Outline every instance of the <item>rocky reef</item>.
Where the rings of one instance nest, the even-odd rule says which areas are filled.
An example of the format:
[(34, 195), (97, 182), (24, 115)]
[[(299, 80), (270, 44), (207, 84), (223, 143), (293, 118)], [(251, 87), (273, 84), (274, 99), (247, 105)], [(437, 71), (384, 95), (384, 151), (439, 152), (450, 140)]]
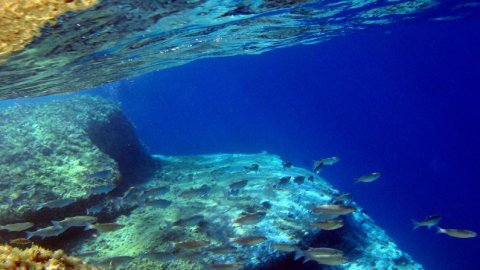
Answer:
[[(197, 156), (171, 157), (159, 156), (163, 165), (161, 172), (138, 188), (145, 190), (166, 186), (171, 189), (160, 197), (173, 203), (158, 207), (146, 204), (138, 207), (129, 214), (119, 217), (116, 222), (125, 226), (118, 231), (100, 234), (95, 238), (89, 238), (75, 248), (78, 254), (97, 251), (90, 259), (95, 262), (104, 263), (120, 257), (124, 259), (118, 269), (225, 269), (216, 267), (226, 265), (234, 269), (327, 269), (314, 262), (302, 263), (302, 259), (294, 260), (293, 252), (278, 250), (275, 244), (285, 244), (301, 252), (311, 247), (327, 247), (342, 250), (348, 259), (346, 263), (338, 265), (336, 269), (424, 269), (414, 262), (409, 255), (401, 251), (389, 237), (354, 203), (350, 204), (357, 210), (343, 218), (344, 227), (334, 230), (320, 230), (313, 225), (315, 221), (335, 217), (314, 215), (311, 207), (332, 202), (339, 192), (333, 188), (322, 178), (305, 169), (293, 167), (284, 170), (281, 159), (277, 156), (265, 153), (248, 155), (244, 154), (228, 154)], [(249, 237), (261, 237), (261, 241), (244, 244), (237, 241)], [(256, 212), (265, 214), (262, 218), (242, 221), (241, 217), (254, 216)], [(252, 164), (258, 164), (258, 171), (245, 171)], [(234, 188), (240, 179), (246, 180), (244, 187)], [(290, 181), (281, 180), (290, 175)], [(193, 216), (197, 219), (187, 223)]]
[(25, 221), (44, 222), (51, 218), (62, 218), (62, 215), (84, 213), (85, 209), (99, 196), (120, 186), (127, 185), (129, 181), (139, 181), (158, 165), (145, 151), (136, 136), (133, 127), (120, 110), (118, 104), (99, 98), (84, 96), (73, 99), (38, 104), (16, 105), (0, 111), (0, 190), (0, 224)]
[(25, 249), (21, 249), (10, 246), (2, 245), (0, 248), (0, 269), (9, 270), (25, 269), (70, 270), (94, 270), (101, 269), (94, 266), (83, 263), (80, 258), (68, 256), (61, 250), (52, 251), (50, 250), (44, 249), (38, 246), (33, 246)]
[[(173, 157), (147, 154), (135, 134), (135, 130), (123, 114), (117, 104), (100, 98), (82, 96), (71, 99), (40, 104), (18, 105), (0, 111), (0, 181), (1, 189), (0, 236), (3, 241), (21, 245), (33, 242), (49, 248), (62, 249), (100, 267), (120, 269), (265, 269), (379, 269), (383, 270), (424, 269), (400, 249), (347, 194), (342, 194), (316, 173), (297, 167), (275, 155), (266, 153), (252, 154), (226, 154)], [(19, 253), (16, 249), (4, 247), (4, 252)], [(63, 253), (53, 252), (53, 257), (62, 257)]]

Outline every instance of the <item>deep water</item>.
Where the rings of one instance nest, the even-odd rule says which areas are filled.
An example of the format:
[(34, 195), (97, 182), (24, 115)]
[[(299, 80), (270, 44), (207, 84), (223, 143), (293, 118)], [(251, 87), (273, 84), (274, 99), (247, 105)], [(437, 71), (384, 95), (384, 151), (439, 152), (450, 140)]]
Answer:
[[(480, 30), (480, 19), (471, 18), (457, 21), (406, 23), (376, 28), (334, 39), (317, 45), (299, 46), (273, 51), (257, 56), (241, 56), (200, 60), (189, 64), (136, 78), (113, 83), (90, 92), (116, 99), (122, 103), (123, 110), (136, 127), (138, 134), (152, 154), (183, 155), (228, 152), (256, 153), (264, 150), (292, 161), (295, 166), (310, 167), (313, 160), (336, 155), (342, 158), (340, 162), (320, 173), (340, 190), (354, 193), (355, 199), (400, 246), (428, 270), (476, 270), (480, 264), (480, 239), (454, 239), (423, 228), (412, 231), (411, 218), (420, 219), (432, 214), (444, 215), (440, 225), (449, 228), (464, 228), (480, 232), (479, 210), (480, 140)], [(353, 178), (378, 170), (383, 174), (377, 182), (366, 184), (353, 184)], [(20, 101), (6, 101), (0, 105), (4, 106)], [(49, 97), (34, 101), (53, 99)]]
[[(153, 153), (176, 155), (227, 152), (259, 152), (263, 150), (276, 154), (298, 166), (311, 167), (311, 160), (337, 155), (343, 159), (338, 164), (323, 171), (323, 175), (341, 190), (353, 192), (357, 201), (400, 246), (428, 269), (478, 269), (480, 246), (479, 239), (455, 239), (424, 229), (412, 230), (411, 218), (420, 219), (432, 214), (444, 215), (440, 226), (480, 231), (479, 203), (480, 108), (480, 20), (471, 19), (458, 21), (410, 23), (368, 30), (311, 46), (298, 46), (258, 55), (201, 60), (193, 63), (103, 87), (106, 94), (120, 100), (126, 113), (136, 126), (140, 137)], [(351, 179), (372, 171), (380, 171), (383, 175), (377, 183), (354, 185)]]

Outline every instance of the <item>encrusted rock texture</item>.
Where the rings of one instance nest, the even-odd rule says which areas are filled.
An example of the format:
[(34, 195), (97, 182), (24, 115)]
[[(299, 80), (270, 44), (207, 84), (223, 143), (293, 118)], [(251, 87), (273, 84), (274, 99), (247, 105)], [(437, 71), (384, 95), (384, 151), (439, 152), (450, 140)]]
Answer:
[[(125, 182), (132, 181), (149, 171), (145, 167), (155, 164), (153, 160), (145, 151), (135, 134), (134, 128), (122, 113), (118, 104), (97, 97), (81, 96), (72, 99), (33, 104), (11, 106), (0, 111), (0, 224), (40, 219), (38, 210), (45, 202), (61, 199), (71, 199), (76, 202), (88, 202), (92, 190), (104, 186), (113, 185), (117, 186)], [(75, 202), (72, 206), (67, 212), (83, 211), (74, 208)], [(48, 218), (49, 214), (41, 213), (43, 217)], [(61, 209), (52, 209), (57, 213)], [(44, 208), (44, 212), (50, 209)]]
[[(118, 269), (177, 269), (175, 265), (183, 265), (180, 269), (224, 269), (217, 264), (228, 264), (233, 269), (379, 269), (383, 270), (424, 269), (409, 256), (399, 249), (390, 237), (366, 215), (359, 206), (352, 202), (357, 209), (354, 213), (342, 217), (345, 225), (338, 230), (326, 231), (315, 228), (312, 223), (323, 218), (312, 213), (313, 206), (332, 202), (334, 196), (339, 193), (322, 178), (305, 169), (294, 167), (284, 170), (281, 159), (277, 156), (265, 153), (257, 154), (228, 154), (174, 157), (156, 156), (162, 160), (162, 169), (149, 181), (136, 188), (148, 190), (160, 186), (169, 186), (169, 191), (158, 197), (172, 202), (170, 206), (160, 207), (140, 205), (128, 215), (120, 216), (115, 222), (126, 226), (118, 231), (100, 234), (79, 244), (75, 249), (77, 254), (96, 252), (90, 259), (100, 264), (123, 259)], [(274, 243), (286, 243), (303, 250), (313, 247), (335, 248), (344, 252), (349, 261), (336, 267), (317, 264), (312, 261), (302, 264), (303, 259), (294, 260), (294, 252), (282, 252), (274, 248)], [(256, 224), (240, 224), (233, 221), (244, 213), (266, 212), (266, 216)], [(242, 246), (232, 242), (235, 237), (263, 236), (267, 239), (262, 243)], [(204, 218), (198, 223), (178, 225), (177, 221), (201, 214)], [(241, 179), (249, 181), (234, 194), (228, 194), (232, 183)], [(183, 241), (207, 241), (198, 248), (184, 248), (180, 246)], [(279, 179), (285, 176), (293, 176), (289, 183), (279, 184)], [(244, 170), (253, 164), (259, 164), (258, 172)], [(294, 176), (306, 176), (303, 183), (293, 181)]]

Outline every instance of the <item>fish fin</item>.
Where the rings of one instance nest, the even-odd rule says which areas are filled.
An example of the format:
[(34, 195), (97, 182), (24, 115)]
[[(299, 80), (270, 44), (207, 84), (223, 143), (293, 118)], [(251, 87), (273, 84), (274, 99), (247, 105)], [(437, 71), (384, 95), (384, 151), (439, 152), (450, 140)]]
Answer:
[(92, 224), (88, 224), (84, 227), (84, 231), (91, 230), (95, 230), (95, 228)]
[(51, 222), (54, 227), (58, 228), (62, 228), (62, 227), (59, 222), (59, 221), (52, 220)]
[(26, 239), (31, 239), (33, 236), (33, 232), (27, 231), (26, 234)]
[(417, 229), (419, 226), (420, 228), (420, 226), (417, 221), (416, 221), (412, 219), (411, 220), (413, 224), (413, 230)]
[(294, 260), (296, 261), (301, 258), (306, 256), (305, 255), (298, 247), (295, 247), (294, 256)]

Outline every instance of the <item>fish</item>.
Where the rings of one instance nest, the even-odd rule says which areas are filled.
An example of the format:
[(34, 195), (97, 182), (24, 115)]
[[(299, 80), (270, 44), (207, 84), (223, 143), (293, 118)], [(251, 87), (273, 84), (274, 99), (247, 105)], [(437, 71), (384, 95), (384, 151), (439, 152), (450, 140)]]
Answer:
[(319, 161), (314, 161), (313, 170), (314, 173), (318, 173), (322, 170), (325, 165), (323, 162)]
[(206, 240), (185, 240), (187, 241), (183, 241), (175, 243), (174, 242), (174, 246), (175, 248), (190, 249), (195, 249), (204, 247), (209, 245), (210, 243), (210, 241)]
[(242, 189), (243, 188), (247, 185), (248, 181), (249, 180), (242, 179), (234, 182), (233, 182), (230, 184), (229, 185), (231, 191), (238, 190)]
[(186, 218), (180, 219), (176, 221), (171, 225), (175, 226), (179, 226), (183, 227), (188, 226), (195, 226), (197, 225), (204, 220), (204, 216), (202, 215), (196, 215)]
[(341, 202), (345, 202), (347, 203), (352, 201), (353, 199), (353, 195), (350, 193), (342, 193), (335, 195), (333, 198), (334, 201)]
[(106, 169), (106, 170), (97, 171), (97, 172), (89, 174), (87, 174), (87, 178), (102, 179), (102, 180), (107, 178), (111, 176), (112, 174), (111, 170)]
[(331, 157), (323, 159), (319, 161), (315, 161), (318, 162), (324, 163), (322, 164), (324, 165), (331, 166), (340, 161), (340, 158), (335, 156), (333, 157)]
[(254, 163), (255, 164), (253, 164), (249, 166), (244, 166), (244, 168), (247, 173), (250, 172), (258, 172), (259, 168), (259, 165)]
[(45, 208), (52, 209), (58, 208), (62, 208), (67, 206), (71, 204), (76, 201), (73, 199), (69, 198), (67, 199), (59, 199), (48, 201), (44, 203), (39, 204), (36, 209), (37, 211)]
[(134, 259), (134, 257), (132, 256), (117, 256), (113, 257), (110, 257), (99, 262), (99, 264), (106, 265), (113, 267), (113, 269), (117, 269), (112, 266), (114, 266), (120, 264), (124, 264)]
[(332, 219), (330, 220), (322, 221), (318, 221), (313, 223), (314, 226), (323, 230), (335, 230), (340, 228), (344, 226), (343, 220), (341, 219)]
[(83, 252), (74, 254), (74, 256), (81, 257), (89, 257), (94, 256), (98, 254), (98, 251), (85, 251)]
[(163, 199), (156, 199), (154, 200), (148, 200), (144, 202), (145, 205), (157, 208), (162, 209), (166, 208), (172, 204), (172, 201), (167, 200)]
[(282, 162), (282, 165), (284, 170), (288, 169), (292, 167), (292, 162), (290, 161), (286, 161)]
[(21, 245), (27, 245), (32, 244), (32, 241), (29, 240), (24, 238), (15, 238), (17, 239), (12, 239), (10, 242), (10, 244)]
[(241, 237), (235, 238), (230, 239), (231, 242), (244, 246), (251, 246), (256, 245), (262, 243), (267, 240), (267, 238), (263, 236), (249, 236), (245, 237)]
[(85, 228), (85, 230), (96, 230), (101, 233), (111, 232), (116, 231), (125, 227), (125, 225), (116, 223), (96, 223), (94, 224), (88, 224)]
[(99, 186), (98, 186), (89, 190), (87, 193), (88, 196), (97, 195), (108, 193), (112, 191), (112, 190), (116, 188), (116, 185), (114, 184), (107, 184)]
[(3, 225), (0, 226), (0, 230), (6, 230), (12, 232), (18, 232), (26, 230), (34, 226), (35, 225), (31, 222), (23, 222), (21, 223), (15, 223), (11, 224)]
[(355, 183), (359, 183), (359, 182), (363, 183), (367, 183), (372, 182), (377, 180), (381, 175), (379, 172), (372, 172), (372, 173), (365, 175), (364, 175), (360, 177), (355, 179)]
[(437, 233), (444, 234), (456, 238), (475, 238), (477, 235), (477, 233), (473, 231), (469, 230), (459, 229), (444, 229), (437, 226)]
[(45, 238), (51, 237), (55, 237), (61, 234), (67, 230), (67, 228), (65, 227), (60, 227), (51, 226), (43, 228), (42, 228), (32, 232), (31, 231), (27, 231), (26, 234), (26, 238), (29, 239), (30, 239), (37, 236), (41, 238), (42, 240)]
[(244, 265), (245, 264), (239, 263), (212, 263), (206, 265), (206, 269), (219, 270), (238, 270), (243, 269)]
[(318, 257), (320, 256), (331, 255), (343, 255), (343, 251), (337, 249), (321, 247), (314, 248), (310, 247), (306, 252), (308, 252), (310, 255)]
[(105, 207), (106, 203), (105, 202), (101, 202), (97, 204), (96, 204), (91, 207), (86, 209), (86, 210), (87, 215), (91, 215), (90, 214), (94, 215), (100, 213)]
[(223, 245), (221, 246), (216, 246), (208, 248), (207, 251), (208, 252), (215, 254), (230, 254), (236, 250), (236, 248), (232, 246), (228, 245)]
[(180, 197), (185, 198), (202, 197), (203, 197), (207, 196), (211, 189), (211, 187), (206, 184), (203, 184), (203, 185), (197, 188), (191, 188), (184, 191), (179, 194)]
[(142, 195), (144, 196), (148, 196), (155, 197), (164, 195), (170, 191), (170, 186), (168, 185), (162, 185), (164, 186), (160, 186), (147, 189), (143, 191)]
[(353, 212), (357, 209), (356, 208), (352, 206), (348, 206), (340, 204), (325, 204), (317, 206), (316, 206), (312, 208), (313, 213), (316, 214), (324, 214), (341, 215), (345, 215)]
[(293, 183), (299, 184), (303, 184), (305, 179), (305, 176), (295, 176), (293, 181), (295, 182)]
[(291, 252), (296, 251), (297, 247), (293, 244), (283, 243), (272, 243), (271, 246), (272, 247), (277, 250), (283, 252)]
[(427, 217), (421, 221), (416, 221), (412, 219), (413, 227), (413, 229), (416, 229), (423, 226), (428, 227), (429, 230), (432, 227), (437, 225), (441, 219), (441, 216), (439, 215), (432, 215)]
[(158, 261), (158, 260), (163, 261), (169, 261), (175, 259), (175, 256), (170, 252), (149, 252), (147, 253), (143, 253), (139, 255), (140, 258), (145, 259), (155, 260)]
[(324, 265), (333, 266), (340, 265), (348, 262), (348, 258), (342, 255), (343, 256), (338, 256), (333, 255), (329, 256), (325, 256), (317, 258), (314, 258), (313, 260), (320, 264)]
[(309, 248), (308, 250), (304, 251), (303, 252), (306, 258), (303, 263), (304, 263), (311, 260), (315, 261), (320, 264), (327, 265), (331, 266), (338, 265), (345, 263), (349, 260), (344, 256), (343, 251), (331, 248)]
[(234, 223), (245, 225), (253, 225), (258, 223), (266, 216), (266, 212), (256, 212), (254, 213), (247, 213), (238, 217), (233, 220), (233, 224)]
[(288, 184), (291, 178), (291, 176), (283, 176), (285, 177), (281, 177), (279, 180), (279, 184), (278, 182), (279, 185), (284, 185)]
[(126, 201), (138, 199), (139, 195), (140, 195), (137, 188), (132, 186), (131, 185), (124, 193), (122, 197), (121, 195), (121, 199)]
[(79, 227), (83, 227), (88, 225), (97, 221), (97, 218), (93, 216), (76, 216), (72, 217), (68, 217), (60, 221), (56, 221), (52, 220), (51, 222), (54, 227), (62, 228)]

